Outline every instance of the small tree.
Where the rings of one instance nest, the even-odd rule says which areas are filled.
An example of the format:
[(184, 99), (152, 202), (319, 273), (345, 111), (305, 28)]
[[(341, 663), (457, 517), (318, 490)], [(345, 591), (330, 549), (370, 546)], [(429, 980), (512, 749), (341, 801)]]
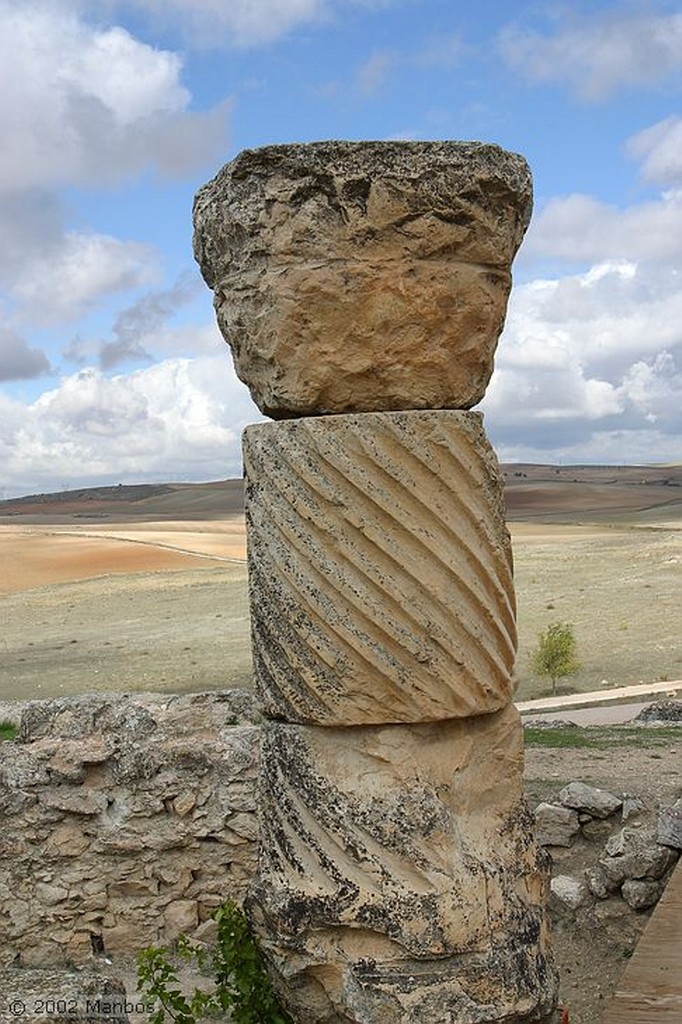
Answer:
[(576, 656), (576, 642), (571, 624), (562, 622), (557, 622), (549, 625), (539, 636), (538, 645), (533, 655), (533, 665), (535, 670), (539, 675), (551, 679), (552, 685), (552, 694), (556, 695), (556, 686), (558, 680), (579, 671), (581, 665)]

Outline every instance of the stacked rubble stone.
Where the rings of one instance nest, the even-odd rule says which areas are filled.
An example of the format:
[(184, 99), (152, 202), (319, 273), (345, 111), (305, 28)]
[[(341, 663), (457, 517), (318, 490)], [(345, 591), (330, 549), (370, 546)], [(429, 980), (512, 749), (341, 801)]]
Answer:
[[(658, 902), (679, 859), (682, 848), (682, 800), (660, 807), (657, 822), (645, 824), (639, 817), (645, 808), (641, 801), (631, 796), (619, 797), (607, 791), (575, 781), (560, 790), (557, 803), (541, 803), (535, 808), (536, 836), (540, 844), (557, 853), (557, 847), (567, 848), (572, 846), (575, 838), (601, 841), (604, 846), (596, 863), (579, 878), (564, 874), (555, 875), (551, 883), (553, 908), (576, 910), (595, 900), (608, 900), (619, 895), (631, 909), (637, 911), (650, 909)], [(630, 822), (619, 829), (613, 823), (618, 811), (621, 823)]]
[(531, 175), (523, 158), (481, 143), (331, 143), (269, 147), (242, 153), (198, 193), (195, 204), (195, 253), (214, 296), (218, 322), (234, 353), (236, 368), (263, 412), (278, 421), (248, 427), (243, 440), (255, 676), (265, 716), (260, 777), (261, 855), (247, 906), (282, 998), (296, 1020), (308, 1024), (520, 1023), (553, 1021), (557, 989), (546, 925), (547, 859), (535, 842), (522, 795), (522, 728), (511, 702), (516, 639), (512, 562), (497, 462), (477, 413), (468, 411), (485, 394), (511, 284), (510, 265), (530, 219)]

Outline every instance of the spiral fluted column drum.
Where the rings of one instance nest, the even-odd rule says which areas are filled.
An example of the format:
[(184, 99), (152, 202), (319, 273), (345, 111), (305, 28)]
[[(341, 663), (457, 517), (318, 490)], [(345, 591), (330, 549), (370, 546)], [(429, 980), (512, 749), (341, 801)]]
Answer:
[(218, 323), (258, 406), (278, 422), (254, 424), (243, 434), (250, 597), (255, 678), (264, 717), (260, 788), (261, 856), (246, 906), (282, 1001), (298, 1024), (547, 1024), (555, 1020), (557, 984), (547, 927), (548, 864), (534, 839), (522, 794), (522, 728), (512, 700), (516, 634), (512, 560), (497, 462), (477, 413), (468, 411), (485, 393), (511, 284), (511, 263), (531, 216), (531, 175), (523, 158), (482, 143), (328, 143), (267, 147), (242, 153), (198, 193), (195, 203), (195, 253), (214, 296)]
[(289, 721), (327, 725), (420, 722), (483, 714), (504, 707), (511, 698), (516, 636), (510, 543), (503, 516), (502, 495), (496, 460), (483, 432), (480, 414), (454, 411), (415, 411), (309, 418), (248, 427), (243, 434), (254, 660), (260, 698), (268, 716)]

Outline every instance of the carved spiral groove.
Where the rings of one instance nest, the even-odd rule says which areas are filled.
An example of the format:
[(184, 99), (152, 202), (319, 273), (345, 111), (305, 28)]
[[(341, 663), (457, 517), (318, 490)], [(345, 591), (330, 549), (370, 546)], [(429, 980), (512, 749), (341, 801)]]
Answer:
[(257, 425), (247, 428), (244, 439), (253, 641), (257, 682), (267, 715), (285, 720), (329, 725), (427, 721), (489, 713), (510, 700), (516, 639), (511, 550), (503, 516), (501, 487), (495, 457), (484, 435), (479, 414), (457, 411), (415, 411), (336, 416)]

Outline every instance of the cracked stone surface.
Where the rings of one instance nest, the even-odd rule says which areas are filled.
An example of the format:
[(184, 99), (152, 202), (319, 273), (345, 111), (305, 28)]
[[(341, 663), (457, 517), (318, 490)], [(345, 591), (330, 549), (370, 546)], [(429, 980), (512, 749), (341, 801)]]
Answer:
[(539, 1020), (555, 1005), (556, 981), (549, 952), (545, 913), (548, 858), (532, 838), (532, 821), (521, 795), (522, 732), (517, 711), (512, 706), (494, 714), (425, 725), (335, 728), (269, 723), (264, 727), (260, 800), (262, 843), (259, 877), (249, 893), (249, 913), (278, 976), (284, 999), (298, 1020), (327, 1024), (350, 1021), (365, 1024), (413, 1022), (450, 1019), (469, 1022)]
[(262, 411), (275, 418), (333, 413), (420, 408), (469, 408), (482, 398), (492, 371), (495, 347), (504, 322), (511, 281), (511, 263), (527, 228), (532, 208), (532, 179), (524, 158), (495, 146), (476, 142), (323, 142), (272, 146), (242, 152), (197, 193), (194, 208), (194, 254), (213, 293), (218, 325), (233, 351), (236, 370)]

